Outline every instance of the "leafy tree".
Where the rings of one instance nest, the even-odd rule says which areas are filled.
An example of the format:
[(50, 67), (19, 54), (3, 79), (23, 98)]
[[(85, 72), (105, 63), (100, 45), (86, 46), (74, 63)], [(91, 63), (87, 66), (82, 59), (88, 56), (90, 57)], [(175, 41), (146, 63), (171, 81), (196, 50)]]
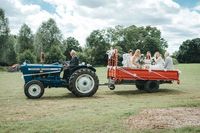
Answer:
[(21, 53), (25, 51), (25, 50), (29, 50), (33, 52), (34, 51), (33, 40), (34, 39), (31, 29), (27, 26), (29, 25), (24, 24), (20, 27), (22, 28), (20, 29), (17, 41), (17, 46), (15, 47), (19, 48), (17, 50), (18, 53)]
[(37, 31), (34, 42), (36, 46), (36, 50), (39, 52), (44, 51), (42, 52), (46, 52), (45, 53), (49, 51), (51, 46), (56, 45), (61, 45), (61, 42), (62, 36), (61, 32), (57, 26), (55, 21), (52, 18), (47, 21), (48, 22), (43, 22), (42, 24)]
[(61, 50), (59, 46), (54, 45), (54, 46), (51, 47), (49, 52), (47, 54), (46, 62), (48, 63), (52, 63), (59, 62), (64, 60), (64, 55), (63, 55)]
[(21, 64), (25, 61), (27, 60), (28, 61), (31, 63), (35, 63), (36, 61), (36, 56), (29, 50), (25, 50), (24, 52), (19, 54), (17, 60), (18, 58), (18, 62)]
[[(57, 26), (56, 23), (53, 19), (49, 19), (47, 22), (43, 22), (42, 24), (37, 31), (36, 35), (35, 36), (34, 43), (36, 47), (35, 49), (37, 54), (37, 58), (39, 59), (41, 51), (42, 52), (44, 52), (46, 56), (48, 63), (53, 62), (58, 59), (56, 58), (54, 59), (52, 55), (56, 54), (51, 51), (56, 52), (53, 50), (59, 50), (59, 57), (61, 53), (62, 57), (63, 57), (63, 52), (64, 52), (62, 44), (61, 45), (62, 35), (60, 30)], [(57, 46), (57, 48), (53, 47), (56, 46)], [(57, 51), (56, 53), (58, 53)], [(51, 57), (48, 57), (49, 56)]]
[(151, 53), (154, 53), (155, 51), (159, 51), (162, 53), (164, 53), (164, 49), (167, 48), (167, 43), (161, 36), (161, 32), (157, 28), (149, 26), (145, 27), (137, 27), (134, 25), (127, 27), (117, 26), (114, 28), (108, 28), (107, 30), (109, 35), (106, 36), (110, 37), (110, 39), (111, 41), (109, 42), (115, 46), (117, 46), (121, 47), (123, 52), (127, 52), (130, 49), (141, 49), (142, 52), (146, 53), (147, 51), (151, 51)]
[(8, 20), (5, 15), (4, 10), (0, 8), (0, 60), (1, 64), (4, 63), (6, 63), (6, 59), (4, 58), (8, 55), (6, 55), (7, 53), (7, 51), (6, 51), (8, 47), (7, 44), (8, 39), (9, 37), (9, 33)]
[(85, 51), (87, 51), (87, 56), (89, 59), (87, 60), (91, 61), (89, 63), (97, 65), (102, 65), (102, 62), (104, 62), (104, 57), (106, 52), (110, 47), (110, 45), (106, 40), (104, 36), (104, 31), (102, 30), (103, 31), (98, 30), (94, 30), (89, 36), (86, 40), (86, 47), (89, 48)]
[[(137, 27), (134, 25), (127, 27), (119, 26), (119, 25), (113, 28), (109, 28), (101, 30), (97, 30), (93, 31), (87, 39), (86, 42), (86, 49), (83, 51), (87, 53), (86, 57), (84, 54), (79, 54), (83, 57), (80, 58), (88, 57), (87, 61), (93, 62), (91, 63), (94, 64), (100, 65), (104, 61), (103, 57), (110, 46), (111, 46), (115, 47), (119, 49), (119, 55), (124, 54), (122, 53), (127, 52), (131, 49), (136, 50), (134, 49), (139, 49), (143, 52), (141, 53), (145, 53), (150, 50), (152, 54), (158, 51), (162, 53), (164, 53), (165, 48), (167, 48), (167, 43), (161, 36), (161, 32), (155, 27), (148, 26), (144, 27)], [(121, 59), (121, 57), (118, 58)]]
[(69, 54), (72, 49), (76, 51), (81, 52), (82, 50), (78, 41), (79, 40), (77, 40), (73, 37), (68, 37), (67, 39), (63, 41), (63, 43), (65, 50), (64, 55), (65, 55), (67, 60), (71, 59), (70, 58), (70, 54)]
[(78, 56), (80, 61), (83, 62), (91, 64), (95, 65), (94, 64), (93, 62), (94, 60), (96, 58), (92, 57), (92, 53), (93, 49), (87, 48), (83, 48), (82, 52), (78, 52)]
[(184, 41), (179, 48), (179, 50), (177, 54), (177, 58), (180, 63), (200, 63), (200, 38), (194, 38), (196, 39), (188, 40)]
[(6, 43), (7, 47), (5, 61), (6, 59), (6, 61), (9, 65), (13, 64), (17, 62), (17, 57), (16, 53), (14, 49), (15, 40), (16, 40), (14, 36), (10, 35)]

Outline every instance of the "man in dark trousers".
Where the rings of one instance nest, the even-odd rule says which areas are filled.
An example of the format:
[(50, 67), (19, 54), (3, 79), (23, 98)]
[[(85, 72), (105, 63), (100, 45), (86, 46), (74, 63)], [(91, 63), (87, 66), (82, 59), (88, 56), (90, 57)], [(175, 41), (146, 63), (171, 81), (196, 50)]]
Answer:
[(65, 67), (67, 67), (64, 71), (63, 79), (68, 79), (70, 75), (70, 70), (79, 65), (79, 60), (76, 54), (76, 51), (72, 50), (71, 51), (70, 53), (71, 59), (68, 66)]

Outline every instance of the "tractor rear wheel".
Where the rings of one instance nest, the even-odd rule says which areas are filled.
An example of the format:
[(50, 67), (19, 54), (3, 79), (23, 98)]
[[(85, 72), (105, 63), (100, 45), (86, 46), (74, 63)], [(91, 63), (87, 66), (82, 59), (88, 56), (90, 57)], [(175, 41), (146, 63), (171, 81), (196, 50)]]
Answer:
[(144, 90), (150, 93), (157, 92), (159, 88), (159, 81), (148, 81), (145, 83)]
[(94, 71), (90, 70), (91, 69), (83, 68), (85, 69), (80, 69), (74, 72), (71, 76), (69, 82), (69, 87), (74, 95), (80, 97), (86, 97), (93, 96), (96, 92), (98, 88), (99, 84), (99, 80), (97, 76)]
[(41, 97), (42, 95), (43, 97), (44, 91), (44, 87), (43, 83), (39, 82), (41, 81), (35, 80), (33, 80), (24, 85), (24, 92), (26, 96), (30, 99), (36, 99)]

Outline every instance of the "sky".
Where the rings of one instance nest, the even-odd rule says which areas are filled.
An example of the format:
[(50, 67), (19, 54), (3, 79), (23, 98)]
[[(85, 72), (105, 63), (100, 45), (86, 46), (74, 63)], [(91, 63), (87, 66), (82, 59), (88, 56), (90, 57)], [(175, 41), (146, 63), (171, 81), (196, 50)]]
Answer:
[(154, 26), (161, 30), (162, 36), (167, 41), (169, 46), (167, 50), (171, 53), (178, 50), (181, 43), (187, 39), (190, 39), (200, 37), (200, 0), (0, 0), (0, 8), (3, 8), (9, 20), (9, 24), (10, 28), (12, 34), (18, 34), (21, 26), (25, 23), (31, 28), (34, 34), (43, 21), (47, 21), (49, 18), (53, 18), (62, 32), (64, 38), (71, 36), (75, 37), (79, 42), (83, 47), (86, 39), (93, 30), (97, 29), (101, 29), (118, 25), (128, 26), (132, 25), (141, 26), (145, 26), (149, 25)]

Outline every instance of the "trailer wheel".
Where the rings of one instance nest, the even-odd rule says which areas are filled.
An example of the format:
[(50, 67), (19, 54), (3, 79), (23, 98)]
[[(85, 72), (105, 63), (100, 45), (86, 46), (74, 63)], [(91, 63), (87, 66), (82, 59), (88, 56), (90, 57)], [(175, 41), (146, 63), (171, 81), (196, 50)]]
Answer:
[(33, 80), (31, 81), (26, 84), (25, 84), (24, 88), (24, 92), (27, 97), (27, 98), (32, 99), (36, 99), (41, 97), (42, 95), (43, 97), (44, 91), (44, 87), (43, 83), (40, 83), (42, 82), (35, 80)]
[(80, 97), (86, 97), (93, 96), (96, 92), (98, 88), (99, 84), (99, 80), (96, 74), (92, 70), (88, 69), (80, 69), (76, 71), (71, 75), (69, 82), (69, 87), (74, 95)]
[(152, 93), (158, 91), (159, 87), (159, 82), (157, 81), (148, 81), (145, 83), (144, 90), (150, 93)]
[(135, 84), (137, 89), (140, 90), (144, 90), (146, 81), (141, 80), (137, 80)]
[(144, 85), (136, 85), (136, 88), (139, 90), (144, 90)]

